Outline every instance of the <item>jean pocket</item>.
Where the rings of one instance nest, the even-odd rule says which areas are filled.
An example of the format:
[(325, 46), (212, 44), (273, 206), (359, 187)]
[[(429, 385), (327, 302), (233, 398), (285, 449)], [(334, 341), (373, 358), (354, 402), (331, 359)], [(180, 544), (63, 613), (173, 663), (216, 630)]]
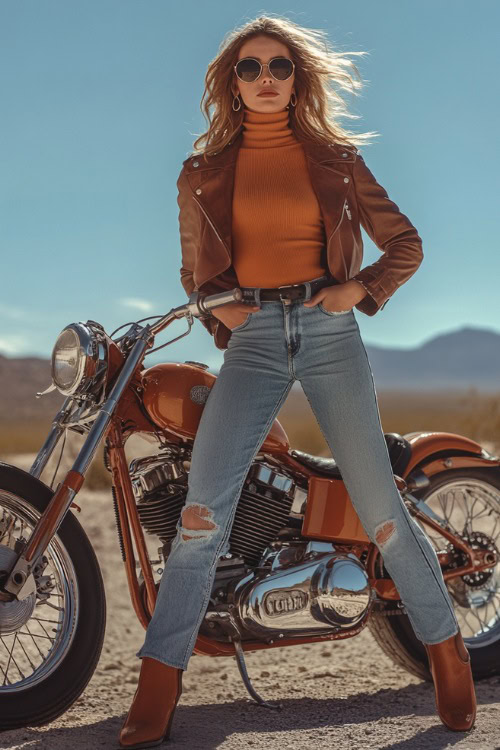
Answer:
[(249, 323), (254, 314), (253, 312), (250, 312), (242, 323), (231, 329), (228, 329), (233, 333), (239, 331), (246, 327)]
[(339, 311), (330, 311), (325, 308), (321, 302), (317, 303), (317, 308), (324, 314), (330, 316), (339, 316), (347, 314), (351, 312), (352, 311), (351, 309)]

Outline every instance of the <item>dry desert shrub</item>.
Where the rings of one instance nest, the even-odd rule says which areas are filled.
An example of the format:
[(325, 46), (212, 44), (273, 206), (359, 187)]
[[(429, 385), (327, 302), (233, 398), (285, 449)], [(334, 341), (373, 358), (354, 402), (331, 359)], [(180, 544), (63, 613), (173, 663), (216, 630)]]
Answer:
[[(378, 391), (378, 402), (384, 431), (403, 434), (419, 430), (452, 432), (475, 440), (494, 453), (500, 453), (500, 393), (487, 394), (470, 389), (466, 392), (438, 393)], [(306, 398), (302, 391), (291, 393), (278, 416), (293, 448), (324, 456), (331, 454)], [(9, 462), (9, 457), (18, 454), (37, 454), (50, 428), (50, 420), (30, 421), (0, 422), (0, 459)], [(103, 445), (97, 451), (86, 477), (86, 485), (89, 490), (110, 487), (110, 476), (103, 464)], [(57, 477), (70, 468), (85, 437), (70, 432), (67, 436), (66, 444)], [(43, 480), (50, 484), (58, 460), (62, 442), (60, 442), (44, 471)], [(156, 448), (153, 443), (145, 446), (144, 455), (156, 453)], [(128, 460), (137, 454), (127, 452)]]

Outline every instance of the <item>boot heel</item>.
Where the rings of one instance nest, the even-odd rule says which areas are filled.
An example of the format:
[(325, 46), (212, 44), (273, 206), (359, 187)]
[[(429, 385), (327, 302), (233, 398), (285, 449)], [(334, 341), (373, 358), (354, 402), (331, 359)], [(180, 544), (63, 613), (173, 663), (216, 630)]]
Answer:
[(173, 720), (177, 705), (182, 693), (182, 670), (180, 670), (178, 685), (178, 689), (177, 698), (175, 702), (174, 708), (172, 710), (168, 723), (165, 733), (163, 737), (162, 741), (170, 739), (170, 732)]
[(476, 715), (476, 700), (474, 683), (470, 663), (470, 655), (464, 644), (460, 631), (443, 642), (435, 644), (424, 644), (427, 652), (431, 674), (433, 678), (435, 690), (435, 702), (437, 710), (442, 722), (450, 729), (456, 731), (468, 731), (474, 726)]
[(177, 703), (176, 704), (170, 716), (166, 731), (162, 739), (162, 742), (169, 739), (170, 737), (170, 733), (173, 720), (176, 707)]
[[(170, 732), (175, 711), (182, 692), (182, 676), (183, 670), (172, 667), (152, 658), (143, 656), (138, 686), (130, 709), (119, 736), (119, 746), (131, 750), (136, 750), (158, 746), (170, 737)], [(163, 725), (166, 718), (166, 727)]]

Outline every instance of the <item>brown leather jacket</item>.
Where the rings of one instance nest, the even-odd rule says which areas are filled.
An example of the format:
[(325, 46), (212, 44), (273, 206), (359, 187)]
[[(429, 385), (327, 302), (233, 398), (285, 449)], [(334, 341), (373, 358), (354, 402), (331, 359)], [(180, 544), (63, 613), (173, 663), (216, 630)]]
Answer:
[[(368, 293), (355, 307), (370, 317), (384, 306), (392, 294), (415, 273), (423, 259), (422, 240), (408, 218), (388, 196), (386, 191), (377, 181), (357, 149), (337, 144), (321, 145), (308, 140), (300, 139), (305, 152), (310, 177), (323, 217), (327, 242), (327, 259), (330, 272), (341, 283), (353, 278), (360, 282)], [(209, 157), (207, 163), (201, 155), (190, 156), (184, 162), (177, 181), (178, 193), (180, 237), (182, 251), (181, 282), (188, 295), (193, 293), (212, 294), (240, 286), (231, 262), (232, 232), (232, 201), (235, 165), (243, 134), (241, 130), (223, 150)], [(214, 316), (201, 320), (213, 337), (217, 348), (226, 349), (232, 331)], [(360, 224), (383, 254), (377, 261), (361, 270), (363, 246)]]

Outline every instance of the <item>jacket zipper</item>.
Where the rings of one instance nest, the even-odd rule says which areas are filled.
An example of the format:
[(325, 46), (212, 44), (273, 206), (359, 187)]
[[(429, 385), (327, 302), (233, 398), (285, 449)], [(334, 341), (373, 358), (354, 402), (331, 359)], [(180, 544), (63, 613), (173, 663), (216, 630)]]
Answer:
[(338, 229), (341, 223), (344, 216), (344, 212), (346, 211), (347, 201), (346, 199), (344, 202), (341, 216), (337, 224), (334, 229), (331, 233), (327, 241), (327, 252), (329, 251), (328, 250), (331, 239), (335, 233)]

